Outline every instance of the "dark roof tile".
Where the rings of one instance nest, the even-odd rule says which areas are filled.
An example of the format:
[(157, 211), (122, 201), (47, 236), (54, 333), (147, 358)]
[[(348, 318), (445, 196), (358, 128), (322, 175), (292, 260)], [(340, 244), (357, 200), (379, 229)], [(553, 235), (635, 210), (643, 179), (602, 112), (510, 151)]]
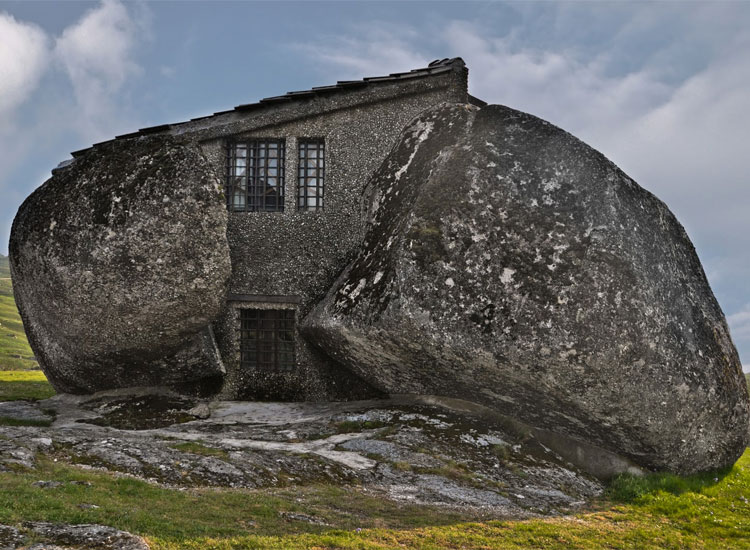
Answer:
[[(353, 88), (364, 87), (374, 83), (393, 82), (441, 74), (451, 71), (455, 67), (465, 67), (464, 61), (459, 57), (431, 61), (427, 67), (412, 70), (407, 72), (393, 73), (387, 76), (367, 77), (361, 80), (345, 81), (338, 81), (335, 85), (315, 87), (308, 90), (290, 92), (284, 95), (264, 98), (255, 103), (244, 104), (236, 106), (233, 110), (222, 111), (201, 117), (197, 117), (190, 120), (191, 122), (229, 113), (233, 111), (244, 112), (255, 110), (273, 104), (284, 103), (320, 94), (326, 94)], [(176, 125), (184, 123), (165, 124), (142, 129), (136, 132), (118, 136), (114, 139), (125, 139), (165, 131)], [(88, 150), (88, 148), (71, 153), (74, 157), (79, 156)], [(114, 140), (109, 140), (94, 145), (94, 147)]]
[(148, 134), (157, 133), (168, 130), (170, 128), (170, 124), (164, 124), (145, 128), (141, 128), (139, 131), (140, 134)]

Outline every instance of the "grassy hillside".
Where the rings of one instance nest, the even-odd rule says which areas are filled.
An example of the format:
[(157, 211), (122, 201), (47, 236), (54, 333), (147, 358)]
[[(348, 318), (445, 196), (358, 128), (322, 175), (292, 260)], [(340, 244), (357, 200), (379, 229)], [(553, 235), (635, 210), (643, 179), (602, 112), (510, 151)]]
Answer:
[[(394, 503), (352, 487), (313, 486), (255, 490), (221, 489), (176, 490), (132, 479), (54, 462), (52, 457), (40, 459), (37, 469), (0, 472), (0, 524), (19, 524), (25, 521), (47, 521), (73, 523), (101, 523), (147, 536), (154, 550), (210, 550), (335, 548), (339, 549), (382, 550), (401, 548), (436, 550), (448, 548), (469, 550), (586, 549), (691, 550), (750, 548), (750, 501), (746, 498), (750, 484), (750, 451), (730, 470), (683, 478), (671, 475), (654, 475), (641, 479), (626, 476), (615, 481), (604, 498), (591, 509), (569, 516), (513, 521), (495, 521), (479, 518), (473, 513)], [(43, 488), (35, 485), (39, 479), (62, 482), (57, 488)]]
[[(20, 400), (39, 400), (46, 399), (55, 395), (55, 391), (49, 383), (41, 370), (0, 370), (0, 402)], [(0, 417), (0, 426), (3, 422), (3, 417)]]
[(7, 256), (0, 255), (0, 278), (10, 278), (9, 264), (9, 260)]
[(23, 326), (14, 301), (7, 256), (0, 256), (0, 370), (26, 370), (38, 368), (24, 331)]

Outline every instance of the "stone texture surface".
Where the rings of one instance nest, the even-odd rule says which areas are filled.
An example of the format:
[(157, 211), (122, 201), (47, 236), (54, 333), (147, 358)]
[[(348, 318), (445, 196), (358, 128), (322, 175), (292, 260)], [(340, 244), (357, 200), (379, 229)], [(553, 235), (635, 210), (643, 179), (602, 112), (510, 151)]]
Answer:
[(76, 525), (42, 522), (26, 522), (23, 527), (37, 538), (41, 538), (47, 542), (34, 544), (31, 548), (53, 550), (58, 548), (70, 550), (149, 550), (149, 546), (142, 537), (110, 527), (96, 524), (80, 524)]
[(58, 391), (78, 393), (125, 386), (160, 385), (180, 386), (220, 375), (223, 369), (209, 326), (224, 306), (230, 263), (226, 232), (227, 217), (219, 179), (198, 149), (165, 136), (112, 142), (94, 148), (65, 169), (59, 170), (23, 203), (13, 223), (10, 242), (15, 297), (32, 348), (49, 380)]
[[(56, 421), (50, 428), (0, 426), (0, 464), (14, 465), (5, 449), (25, 450), (27, 468), (34, 468), (39, 454), (59, 461), (120, 472), (173, 487), (233, 487), (251, 489), (277, 488), (325, 484), (368, 493), (401, 502), (481, 510), (495, 517), (527, 517), (531, 515), (564, 513), (579, 507), (601, 492), (602, 483), (572, 466), (530, 434), (480, 411), (445, 402), (418, 398), (320, 403), (210, 402), (208, 417), (184, 422), (196, 403), (174, 394), (142, 393), (121, 390), (88, 396), (60, 395), (33, 405), (55, 411)], [(44, 491), (63, 491), (67, 481), (43, 478)], [(120, 422), (125, 415), (134, 419), (126, 424)]]
[(747, 445), (750, 405), (738, 358), (724, 319), (685, 231), (665, 205), (594, 150), (561, 129), (533, 116), (501, 106), (477, 107), (453, 104), (429, 110), (410, 124), (371, 182), (370, 225), (359, 253), (328, 294), (304, 322), (304, 333), (329, 355), (385, 392), (447, 395), (473, 400), (546, 430), (572, 436), (624, 456), (647, 468), (689, 472), (732, 464)]

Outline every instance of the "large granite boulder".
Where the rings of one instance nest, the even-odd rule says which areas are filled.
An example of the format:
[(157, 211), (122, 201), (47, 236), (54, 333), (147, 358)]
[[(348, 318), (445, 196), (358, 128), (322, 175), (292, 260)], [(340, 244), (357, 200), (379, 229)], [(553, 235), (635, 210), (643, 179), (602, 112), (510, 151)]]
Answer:
[(200, 381), (219, 377), (223, 369), (209, 326), (223, 306), (231, 267), (226, 232), (227, 216), (219, 180), (197, 148), (164, 136), (116, 141), (93, 148), (69, 167), (59, 170), (23, 203), (14, 221), (10, 241), (11, 268), (15, 297), (32, 349), (49, 380), (59, 392), (84, 393), (113, 388), (146, 385), (200, 385)]
[(304, 320), (304, 332), (332, 357), (375, 386), (390, 393), (436, 394), (477, 401), (532, 425), (612, 451), (650, 469), (692, 472), (732, 464), (747, 446), (750, 405), (737, 354), (721, 310), (712, 293), (694, 249), (681, 225), (664, 205), (596, 151), (564, 131), (536, 117), (501, 106), (445, 105), (427, 112), (410, 124), (371, 182), (370, 224), (360, 251), (325, 298)]

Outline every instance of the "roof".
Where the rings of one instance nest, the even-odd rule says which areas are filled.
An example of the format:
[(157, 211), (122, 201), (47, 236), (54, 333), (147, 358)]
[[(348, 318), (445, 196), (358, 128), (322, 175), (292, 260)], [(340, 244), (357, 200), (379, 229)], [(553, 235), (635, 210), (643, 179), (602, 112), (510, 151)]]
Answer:
[[(182, 124), (205, 119), (234, 112), (246, 112), (263, 109), (268, 107), (323, 95), (346, 92), (350, 90), (364, 88), (381, 84), (397, 82), (443, 74), (458, 69), (465, 69), (465, 63), (461, 57), (440, 59), (433, 61), (426, 67), (411, 70), (407, 72), (395, 73), (383, 76), (366, 77), (360, 80), (340, 81), (333, 85), (316, 87), (306, 90), (289, 92), (283, 95), (264, 98), (257, 102), (239, 105), (229, 110), (216, 112), (210, 115), (194, 118), (188, 121), (142, 128), (137, 131), (117, 136), (113, 139), (94, 144), (93, 147), (120, 139), (126, 139), (164, 132)], [(71, 152), (73, 157), (78, 157), (90, 149), (91, 147)]]

